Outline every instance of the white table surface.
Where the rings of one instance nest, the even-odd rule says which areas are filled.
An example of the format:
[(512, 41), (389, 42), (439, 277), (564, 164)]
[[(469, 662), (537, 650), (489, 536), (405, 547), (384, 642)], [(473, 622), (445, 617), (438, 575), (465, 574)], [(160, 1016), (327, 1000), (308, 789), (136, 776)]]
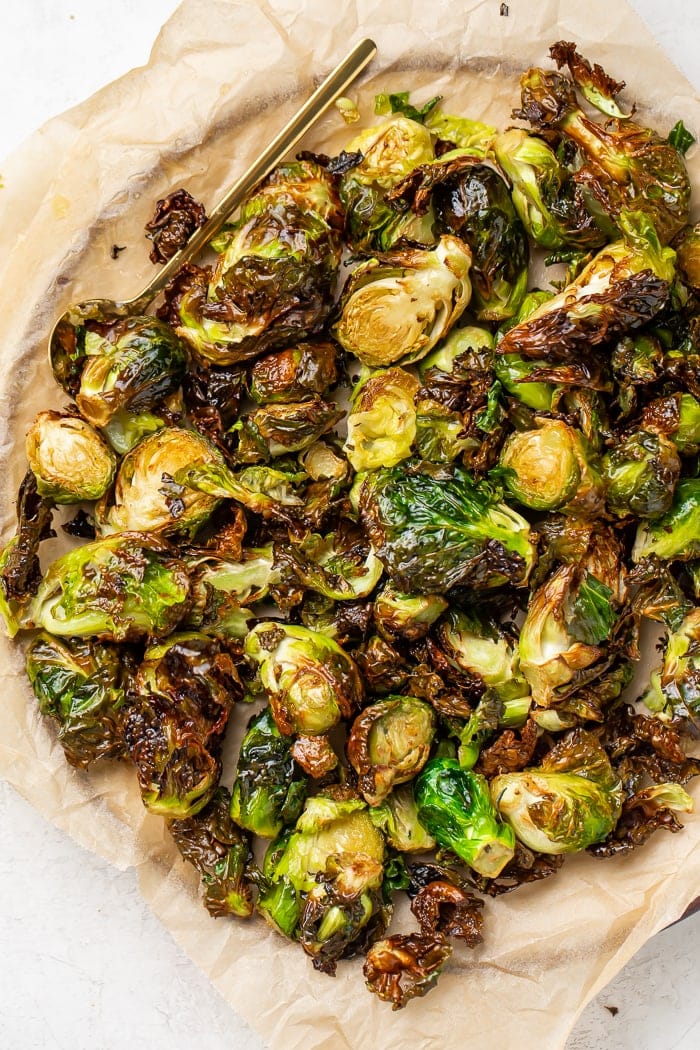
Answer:
[[(5, 783), (0, 783), (0, 1049), (15, 1050), (129, 1050), (135, 1046), (174, 1050), (265, 1050), (265, 1044), (232, 1010), (174, 942), (142, 901), (133, 871), (123, 873), (85, 851), (39, 816)], [(0, 66), (0, 156), (6, 155), (40, 124), (145, 60), (158, 29), (178, 5), (175, 0), (0, 0), (0, 28), (3, 44)], [(700, 971), (700, 915), (657, 935), (584, 1012), (566, 1050), (694, 1050), (700, 1049), (700, 1007), (696, 976)], [(659, 42), (700, 91), (700, 7), (691, 0), (633, 0), (632, 4), (647, 23)]]

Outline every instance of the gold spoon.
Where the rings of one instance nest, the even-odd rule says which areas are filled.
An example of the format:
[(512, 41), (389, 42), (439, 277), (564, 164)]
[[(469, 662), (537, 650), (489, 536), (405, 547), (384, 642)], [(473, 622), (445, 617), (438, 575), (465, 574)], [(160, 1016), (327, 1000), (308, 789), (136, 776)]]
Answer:
[(138, 295), (128, 300), (92, 299), (72, 306), (56, 321), (49, 340), (49, 360), (57, 379), (61, 368), (60, 363), (75, 345), (75, 328), (89, 320), (110, 320), (142, 314), (184, 264), (193, 258), (219, 231), (229, 216), (243, 201), (247, 195), (285, 156), (368, 64), (378, 50), (372, 40), (366, 39), (358, 43), (320, 85), (246, 172), (239, 177), (214, 209), (205, 224), (194, 231), (186, 243), (153, 277)]

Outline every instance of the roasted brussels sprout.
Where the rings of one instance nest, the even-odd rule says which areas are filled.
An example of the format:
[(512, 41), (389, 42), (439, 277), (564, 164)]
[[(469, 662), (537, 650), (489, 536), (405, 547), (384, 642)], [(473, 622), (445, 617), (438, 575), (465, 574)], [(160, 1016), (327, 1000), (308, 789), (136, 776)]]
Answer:
[(554, 854), (578, 851), (604, 839), (615, 825), (620, 815), (622, 802), (622, 787), (604, 750), (593, 735), (578, 728), (556, 744), (538, 767), (495, 777), (491, 782), (492, 798), (501, 816), (511, 825), (521, 842), (540, 853)]
[(496, 622), (472, 613), (450, 610), (437, 627), (436, 636), (442, 652), (448, 661), (455, 667), (465, 672), (479, 684), (481, 691), (492, 690), (502, 702), (528, 696), (529, 687), (519, 668), (519, 656), (517, 647)]
[(288, 832), (269, 846), (263, 869), (265, 882), (256, 906), (266, 919), (288, 937), (298, 937), (316, 964), (332, 973), (337, 959), (353, 953), (358, 942), (376, 926), (383, 927), (387, 913), (379, 891), (382, 882), (385, 847), (383, 837), (374, 826), (365, 803), (357, 798), (320, 794), (308, 799), (292, 833)]
[[(522, 110), (515, 115), (527, 120), (538, 129), (556, 129), (578, 148), (582, 161), (574, 176), (610, 220), (619, 226), (621, 214), (628, 210), (635, 210), (645, 215), (657, 230), (662, 243), (667, 244), (687, 224), (690, 184), (682, 154), (652, 130), (641, 126), (626, 118), (613, 117), (602, 124), (587, 117), (577, 104), (574, 84), (561, 74), (532, 68), (521, 77)], [(564, 44), (570, 51), (552, 53), (560, 64), (566, 63), (576, 46)]]
[(192, 535), (202, 523), (208, 519), (219, 502), (218, 498), (173, 482), (182, 472), (210, 465), (217, 467), (223, 464), (221, 454), (197, 432), (177, 427), (167, 427), (145, 438), (125, 456), (119, 468), (113, 490), (96, 508), (96, 518), (99, 531), (103, 536), (126, 531), (165, 534), (179, 532)]
[(592, 461), (592, 453), (583, 434), (561, 420), (536, 417), (537, 429), (516, 432), (507, 439), (501, 452), (500, 463), (507, 471), (504, 477), (504, 484), (516, 500), (529, 508), (537, 510), (555, 510), (563, 508), (571, 515), (594, 517), (599, 514), (604, 502), (603, 483), (597, 468)]
[(306, 735), (326, 734), (342, 717), (349, 718), (362, 699), (363, 693), (362, 682), (355, 663), (331, 638), (304, 627), (272, 622), (257, 623), (245, 640), (245, 654), (252, 664), (258, 666), (261, 684), (268, 695), (274, 719), (283, 734), (300, 733)]
[(385, 871), (381, 862), (365, 856), (350, 856), (346, 855), (328, 857), (324, 874), (307, 895), (301, 917), (299, 939), (303, 950), (311, 957), (315, 969), (334, 976), (338, 959), (356, 954), (358, 941), (367, 942), (383, 931), (387, 924), (389, 911), (381, 891)]
[(603, 456), (601, 467), (606, 486), (606, 502), (610, 511), (620, 517), (632, 514), (640, 518), (657, 518), (668, 511), (673, 501), (674, 490), (680, 475), (681, 465), (675, 444), (663, 435), (639, 430)]
[(693, 289), (696, 293), (700, 291), (700, 223), (697, 223), (683, 232), (680, 242), (676, 244), (677, 258), (677, 263), (679, 274), (684, 283)]
[(185, 346), (169, 326), (151, 316), (127, 318), (99, 330), (80, 333), (82, 364), (77, 385), (58, 372), (57, 377), (68, 393), (74, 396), (82, 416), (95, 427), (105, 427), (120, 413), (126, 412), (135, 415), (152, 410), (178, 389), (183, 379), (187, 361)]
[(251, 369), (249, 387), (251, 397), (257, 404), (264, 404), (296, 402), (315, 395), (323, 395), (338, 380), (337, 349), (331, 342), (302, 342), (291, 348), (271, 353), (255, 362)]
[(649, 522), (641, 521), (638, 526), (632, 552), (632, 561), (639, 562), (653, 555), (665, 561), (687, 561), (697, 556), (700, 552), (700, 480), (693, 478), (680, 480), (676, 487), (672, 505), (661, 517)]
[(171, 821), (169, 829), (182, 857), (191, 864), (200, 875), (204, 894), (204, 905), (212, 916), (232, 915), (243, 919), (253, 914), (253, 900), (251, 886), (246, 876), (252, 857), (249, 838), (229, 817), (230, 796), (226, 788), (218, 788), (205, 808), (193, 816)]
[(700, 715), (700, 609), (693, 609), (683, 620), (679, 627), (669, 634), (665, 642), (663, 664), (661, 669), (652, 672), (648, 689), (643, 698), (645, 705), (652, 711), (674, 716), (689, 717), (695, 721)]
[(165, 315), (198, 356), (215, 364), (228, 364), (254, 357), (266, 350), (305, 338), (320, 331), (332, 305), (332, 294), (340, 260), (342, 211), (331, 176), (312, 160), (289, 161), (277, 167), (242, 205), (238, 220), (219, 234), (212, 244), (219, 257), (213, 272), (190, 266), (182, 269), (170, 289)]
[(124, 723), (124, 736), (130, 757), (136, 768), (143, 802), (149, 811), (173, 819), (181, 820), (195, 815), (210, 801), (217, 787), (221, 772), (220, 749), (233, 702), (241, 696), (242, 690), (231, 657), (217, 641), (206, 636), (191, 633), (172, 636), (169, 641), (148, 647), (136, 678), (137, 693), (131, 697)]
[(533, 698), (540, 707), (550, 707), (557, 697), (565, 696), (579, 680), (580, 674), (598, 661), (602, 654), (599, 645), (608, 639), (617, 618), (612, 589), (586, 571), (581, 579), (576, 566), (562, 566), (533, 594), (521, 631), (519, 642), (522, 672), (530, 685)]
[(390, 696), (367, 707), (358, 715), (353, 723), (347, 745), (348, 758), (359, 777), (359, 789), (370, 806), (381, 805), (394, 786), (412, 779), (423, 767), (427, 761), (436, 727), (434, 710), (425, 701), (409, 696)]
[(280, 733), (268, 707), (250, 720), (240, 747), (236, 776), (231, 795), (231, 816), (240, 826), (265, 838), (274, 838), (284, 827), (294, 823), (301, 811), (306, 794), (306, 778), (296, 769), (292, 754), (292, 740)]
[(625, 232), (630, 242), (623, 240), (603, 247), (576, 279), (555, 296), (544, 303), (524, 320), (507, 331), (497, 347), (498, 354), (519, 354), (525, 357), (554, 362), (585, 360), (591, 348), (622, 332), (637, 329), (652, 319), (668, 302), (670, 282), (673, 278), (674, 251), (660, 247), (655, 230), (636, 215), (625, 220)]
[(446, 334), (467, 307), (471, 294), (469, 275), (471, 253), (468, 247), (454, 236), (442, 236), (435, 250), (408, 249), (365, 261), (354, 270), (345, 288), (340, 306), (340, 316), (334, 327), (336, 337), (345, 350), (370, 367), (387, 366), (400, 361), (406, 364), (423, 358)]
[(286, 568), (305, 587), (325, 597), (338, 601), (354, 600), (369, 596), (383, 575), (383, 565), (364, 538), (356, 535), (350, 530), (337, 531), (326, 536), (310, 533), (299, 543), (291, 542), (275, 546), (275, 564), (280, 573)]
[(436, 845), (435, 839), (428, 833), (420, 822), (411, 784), (405, 784), (393, 789), (380, 805), (371, 807), (370, 815), (373, 822), (384, 834), (389, 845), (402, 852), (421, 852), (435, 849)]
[(453, 234), (466, 243), (472, 251), (472, 307), (478, 320), (499, 321), (515, 316), (527, 289), (529, 252), (526, 232), (516, 212), (505, 182), (496, 170), (481, 163), (473, 155), (457, 150), (443, 156), (438, 160), (413, 170), (390, 194), (390, 198), (406, 202), (418, 213), (425, 213), (431, 200), (435, 213), (437, 231), (442, 234)]
[(517, 586), (526, 583), (534, 558), (529, 523), (504, 503), (486, 483), (476, 483), (466, 471), (458, 467), (429, 469), (425, 464), (414, 465), (408, 470), (404, 465), (375, 471), (366, 478), (360, 490), (360, 513), (376, 552), (395, 585), (406, 593), (423, 594), (442, 593), (459, 584), (469, 584), (477, 588), (490, 587), (508, 581)]
[(670, 439), (682, 455), (695, 455), (700, 449), (700, 401), (691, 393), (676, 393), (664, 396), (648, 403), (642, 413), (642, 424), (645, 430), (658, 434)]
[(60, 640), (42, 632), (32, 642), (27, 652), (27, 673), (43, 715), (54, 719), (58, 725), (58, 739), (70, 764), (84, 769), (97, 759), (120, 757), (125, 753), (122, 726), (130, 669), (117, 647), (109, 644), (77, 639)]
[(448, 607), (447, 601), (439, 594), (414, 595), (404, 594), (388, 583), (381, 590), (374, 601), (373, 612), (375, 623), (380, 634), (389, 641), (402, 638), (409, 642), (417, 640), (426, 636), (431, 626)]
[(172, 554), (168, 547), (151, 537), (135, 533), (123, 533), (86, 544), (59, 557), (49, 566), (27, 611), (28, 625), (42, 628), (51, 634), (66, 637), (94, 637), (106, 640), (128, 641), (147, 636), (162, 637), (171, 633), (186, 613), (190, 591), (188, 575), (183, 561)]
[(367, 252), (388, 250), (399, 241), (429, 245), (435, 242), (431, 215), (417, 216), (410, 212), (392, 207), (387, 200), (388, 190), (418, 165), (430, 161), (434, 156), (431, 134), (417, 121), (398, 115), (389, 122), (367, 129), (350, 142), (346, 152), (360, 155), (360, 162), (342, 176), (340, 183), (340, 197), (346, 212), (346, 235), (351, 246), (356, 250)]
[(111, 485), (116, 469), (116, 457), (94, 428), (78, 417), (45, 410), (37, 416), (27, 434), (26, 451), (29, 465), (36, 479), (37, 492), (59, 504), (69, 504), (99, 499)]
[(392, 466), (409, 456), (416, 436), (416, 414), (415, 397), (420, 387), (418, 380), (402, 368), (394, 367), (372, 373), (353, 392), (351, 409), (347, 417), (347, 437), (343, 449), (354, 470), (358, 472), (372, 470), (382, 466)]
[(544, 140), (518, 128), (511, 128), (496, 137), (493, 143), (493, 150), (500, 167), (511, 182), (512, 201), (520, 219), (536, 244), (550, 250), (568, 247), (590, 250), (600, 247), (604, 241), (604, 236), (585, 206), (581, 189), (566, 169), (560, 164), (554, 151)]
[(478, 873), (490, 878), (497, 876), (514, 855), (515, 837), (510, 827), (500, 822), (490, 796), (488, 783), (483, 776), (462, 768), (455, 759), (437, 758), (429, 762), (414, 782), (414, 794), (419, 820), (440, 846), (453, 852)]
[(343, 415), (334, 403), (327, 402), (322, 398), (316, 396), (301, 402), (289, 402), (261, 406), (238, 421), (232, 429), (237, 431), (239, 440), (236, 456), (239, 462), (259, 462), (307, 449), (333, 428)]

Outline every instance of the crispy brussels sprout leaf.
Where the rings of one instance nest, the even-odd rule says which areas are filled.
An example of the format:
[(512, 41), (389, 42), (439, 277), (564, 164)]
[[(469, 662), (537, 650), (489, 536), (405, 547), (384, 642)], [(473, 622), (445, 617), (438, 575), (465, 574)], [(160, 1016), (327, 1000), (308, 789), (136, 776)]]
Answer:
[(24, 623), (25, 610), (29, 600), (38, 590), (42, 577), (38, 553), (40, 542), (55, 535), (51, 527), (54, 502), (48, 498), (38, 495), (36, 478), (29, 470), (20, 484), (17, 501), (17, 527), (15, 535), (0, 553), (0, 614), (3, 618), (8, 635), (13, 638)]
[[(363, 970), (367, 987), (382, 1000), (391, 1003), (394, 1010), (404, 1007), (413, 998), (423, 996), (434, 987), (441, 971), (452, 952), (452, 948), (442, 937), (420, 934), (396, 934), (384, 940), (378, 941), (367, 952)], [(402, 987), (402, 980), (410, 982), (406, 987)]]
[(415, 169), (390, 192), (389, 199), (408, 203), (416, 213), (424, 213), (431, 200), (436, 216), (436, 228), (440, 234), (453, 234), (467, 244), (472, 252), (472, 307), (478, 320), (498, 322), (513, 316), (517, 313), (527, 288), (529, 252), (526, 232), (516, 212), (505, 182), (497, 171), (479, 162), (473, 155), (458, 150), (445, 155), (438, 160)]
[(248, 919), (253, 913), (253, 901), (251, 885), (247, 877), (247, 871), (252, 861), (249, 837), (229, 817), (229, 792), (224, 788), (218, 788), (205, 808), (195, 815), (172, 821), (169, 828), (180, 854), (200, 873), (205, 907), (215, 918), (226, 914)]
[(468, 584), (477, 588), (496, 586), (506, 581), (518, 586), (527, 580), (534, 558), (529, 525), (522, 517), (498, 499), (496, 494), (486, 483), (476, 483), (467, 472), (458, 467), (429, 469), (425, 464), (414, 464), (411, 469), (401, 466), (378, 470), (368, 475), (360, 490), (360, 514), (376, 551), (394, 584), (404, 592), (418, 594), (442, 593), (459, 584)]
[(122, 757), (126, 750), (122, 735), (122, 724), (129, 680), (129, 655), (110, 644), (77, 639), (58, 639), (42, 632), (32, 642), (27, 652), (27, 674), (43, 715), (50, 717), (58, 724), (58, 739), (70, 764), (84, 769), (97, 759)]
[(292, 741), (280, 733), (274, 721), (270, 709), (266, 708), (250, 720), (240, 748), (236, 776), (231, 795), (231, 816), (238, 825), (265, 838), (275, 838), (285, 826), (293, 824), (300, 814), (306, 794), (306, 780), (297, 770), (291, 753)]
[(131, 698), (124, 725), (124, 736), (131, 759), (136, 768), (143, 802), (147, 809), (168, 819), (182, 820), (195, 815), (207, 805), (216, 790), (221, 773), (220, 747), (233, 703), (243, 692), (230, 656), (217, 641), (204, 635), (182, 634), (147, 648), (136, 682), (138, 693)]
[(414, 782), (414, 796), (420, 821), (441, 846), (452, 851), (482, 876), (496, 877), (513, 856), (515, 839), (512, 829), (501, 822), (489, 795), (489, 784), (483, 776), (464, 769), (455, 760), (435, 758), (428, 763)]

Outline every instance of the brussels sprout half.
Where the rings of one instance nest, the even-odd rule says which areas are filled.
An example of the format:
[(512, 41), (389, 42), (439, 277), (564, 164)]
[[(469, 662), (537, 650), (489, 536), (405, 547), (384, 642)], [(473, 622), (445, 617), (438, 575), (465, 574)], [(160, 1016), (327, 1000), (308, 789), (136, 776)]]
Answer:
[(190, 588), (188, 575), (183, 560), (173, 556), (169, 549), (154, 539), (138, 533), (123, 533), (89, 543), (68, 552), (57, 559), (49, 566), (27, 611), (28, 624), (41, 628), (54, 635), (68, 637), (92, 637), (116, 641), (128, 641), (151, 635), (159, 638), (172, 632), (187, 610)]
[(530, 848), (544, 854), (557, 854), (582, 850), (606, 837), (614, 827), (621, 813), (622, 789), (605, 752), (595, 737), (581, 730), (576, 730), (555, 745), (539, 767), (497, 776), (491, 782), (491, 795), (500, 814), (511, 826), (520, 840)]
[[(382, 918), (383, 903), (373, 891), (381, 885), (385, 852), (384, 838), (371, 821), (367, 805), (361, 800), (320, 794), (307, 800), (303, 811), (291, 833), (285, 833), (268, 848), (263, 869), (265, 882), (256, 907), (270, 923), (288, 937), (300, 937), (312, 956), (318, 957), (322, 943), (327, 942), (332, 958), (339, 958), (361, 934), (374, 914)], [(340, 894), (337, 879), (344, 874), (341, 883), (347, 892)], [(303, 911), (310, 897), (312, 903), (304, 921)], [(327, 883), (335, 883), (335, 893)]]
[(361, 263), (350, 277), (341, 301), (340, 316), (334, 327), (336, 337), (345, 350), (370, 367), (387, 366), (400, 361), (405, 364), (423, 358), (449, 330), (467, 307), (471, 294), (469, 275), (471, 252), (465, 244), (453, 236), (444, 235), (434, 250), (408, 249)]
[(169, 325), (150, 316), (128, 318), (108, 327), (104, 335), (93, 331), (85, 334), (85, 359), (80, 378), (79, 388), (75, 396), (80, 412), (94, 427), (106, 427), (117, 414), (126, 411), (137, 414), (152, 409), (178, 389), (184, 376), (187, 360), (185, 346)]
[(433, 710), (427, 702), (410, 696), (390, 696), (380, 702), (369, 705), (357, 717), (353, 723), (347, 745), (348, 758), (359, 777), (359, 789), (371, 807), (381, 804), (394, 786), (412, 779), (427, 761), (436, 727), (436, 718)]
[(26, 436), (26, 452), (30, 468), (35, 475), (38, 493), (60, 504), (69, 504), (98, 499), (105, 493), (113, 481), (117, 464), (116, 457), (94, 428), (78, 417), (45, 410), (38, 414)]
[(436, 758), (429, 762), (414, 782), (414, 796), (420, 822), (442, 847), (451, 850), (478, 873), (490, 878), (497, 876), (514, 856), (515, 837), (511, 828), (501, 822), (491, 800), (488, 783), (483, 776), (464, 769), (454, 759)]
[(126, 531), (166, 533), (181, 532), (192, 534), (210, 516), (219, 502), (217, 498), (178, 484), (173, 479), (182, 471), (208, 465), (223, 465), (221, 454), (197, 432), (169, 426), (144, 439), (124, 457), (118, 472), (113, 492), (97, 507), (96, 516), (99, 531), (103, 536)]
[(372, 373), (353, 393), (351, 409), (347, 417), (347, 436), (343, 449), (356, 473), (371, 470), (381, 466), (392, 466), (409, 456), (416, 436), (416, 414), (415, 397), (421, 385), (413, 375), (400, 368), (394, 367)]
[(269, 621), (257, 624), (247, 636), (244, 647), (245, 655), (259, 670), (260, 681), (269, 698), (272, 712), (279, 729), (285, 734), (300, 733), (306, 735), (325, 734), (343, 718), (349, 717), (361, 701), (363, 694), (362, 680), (354, 662), (333, 639), (308, 628)]

